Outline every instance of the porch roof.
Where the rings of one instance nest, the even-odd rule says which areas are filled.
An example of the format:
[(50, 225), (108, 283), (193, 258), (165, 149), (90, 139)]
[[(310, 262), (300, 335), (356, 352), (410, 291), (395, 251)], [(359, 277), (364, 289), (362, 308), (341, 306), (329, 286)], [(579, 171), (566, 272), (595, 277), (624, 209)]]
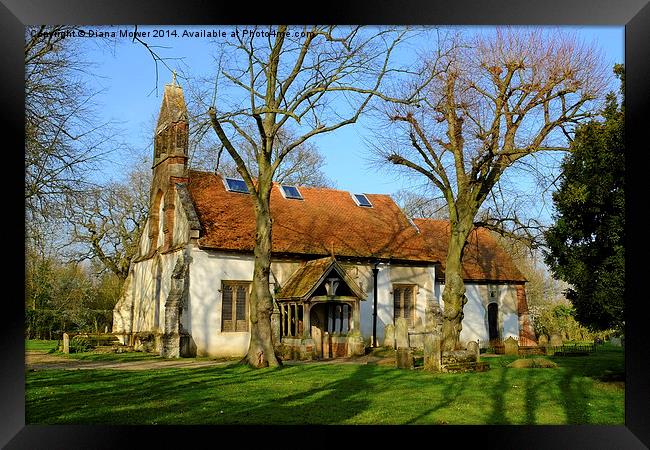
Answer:
[(354, 295), (361, 299), (365, 299), (366, 295), (364, 291), (347, 273), (338, 263), (334, 256), (309, 261), (295, 271), (284, 284), (275, 297), (279, 299), (297, 299), (306, 300), (320, 285), (331, 270), (335, 270), (338, 274), (348, 286)]

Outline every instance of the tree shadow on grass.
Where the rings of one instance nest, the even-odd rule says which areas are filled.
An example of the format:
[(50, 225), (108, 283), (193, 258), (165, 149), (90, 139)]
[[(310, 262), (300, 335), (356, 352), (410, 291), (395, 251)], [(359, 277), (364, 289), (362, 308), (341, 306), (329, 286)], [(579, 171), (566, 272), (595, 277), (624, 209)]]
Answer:
[[(194, 424), (339, 424), (365, 410), (370, 405), (370, 398), (358, 393), (367, 391), (372, 387), (367, 380), (374, 378), (373, 369), (358, 365), (348, 376), (327, 382), (326, 371), (320, 379), (309, 378), (295, 393), (283, 396), (281, 388), (276, 396), (269, 390), (284, 383), (301, 385), (292, 370), (253, 370), (240, 367), (186, 371), (182, 369), (177, 370), (125, 374), (120, 371), (68, 371), (51, 375), (41, 374), (43, 378), (28, 382), (28, 390), (45, 389), (30, 400), (29, 393), (26, 408), (27, 423), (97, 423), (116, 424), (120, 423), (139, 424), (163, 423)], [(299, 373), (312, 372), (317, 368), (303, 368)], [(296, 391), (293, 386), (283, 391)]]
[(506, 412), (505, 393), (509, 390), (508, 373), (509, 373), (507, 368), (502, 368), (500, 374), (498, 383), (493, 387), (492, 391), (494, 400), (492, 406), (492, 411), (486, 423), (489, 424), (509, 424), (510, 422), (506, 416)]

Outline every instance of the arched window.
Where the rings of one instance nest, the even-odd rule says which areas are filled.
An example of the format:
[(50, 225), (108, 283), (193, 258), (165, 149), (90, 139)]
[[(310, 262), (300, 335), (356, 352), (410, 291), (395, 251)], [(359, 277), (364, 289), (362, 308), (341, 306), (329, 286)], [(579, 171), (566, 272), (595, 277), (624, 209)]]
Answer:
[(163, 208), (164, 204), (163, 199), (163, 193), (160, 189), (155, 196), (150, 215), (150, 251), (152, 251), (159, 247), (164, 241), (163, 231), (164, 227), (164, 219)]
[(153, 329), (155, 330), (159, 328), (160, 316), (161, 289), (162, 277), (162, 265), (159, 256), (156, 262), (155, 282), (154, 303), (154, 316)]
[(160, 200), (158, 208), (158, 228), (157, 233), (158, 239), (157, 237), (156, 249), (164, 244), (164, 202)]

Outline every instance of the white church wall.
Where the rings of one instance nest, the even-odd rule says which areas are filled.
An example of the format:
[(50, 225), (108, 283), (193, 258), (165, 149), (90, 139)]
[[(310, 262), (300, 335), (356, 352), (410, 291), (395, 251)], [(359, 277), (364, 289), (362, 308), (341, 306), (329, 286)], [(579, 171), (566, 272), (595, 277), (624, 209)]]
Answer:
[(144, 226), (140, 240), (139, 245), (139, 256), (143, 256), (146, 255), (149, 249), (149, 239), (150, 225), (150, 221), (151, 220), (147, 219)]
[[(415, 314), (416, 320), (420, 318), (424, 323), (424, 317), (427, 298), (434, 298), (434, 282), (435, 270), (433, 266), (425, 267), (390, 265), (380, 265), (377, 280), (377, 337), (379, 345), (383, 344), (385, 326), (394, 322), (393, 284), (413, 284), (417, 286), (415, 304), (416, 310)], [(360, 278), (368, 295), (367, 301), (361, 301), (361, 331), (367, 342), (372, 337), (374, 300), (372, 266), (359, 266)]]
[[(134, 303), (133, 316), (133, 332), (148, 331), (159, 331), (164, 329), (165, 302), (171, 287), (171, 274), (180, 252), (163, 254), (156, 257), (135, 263), (133, 269), (131, 286)], [(160, 292), (156, 296), (156, 278), (158, 269), (160, 265)], [(156, 302), (159, 306), (156, 315)]]
[[(489, 286), (485, 284), (465, 283), (466, 295), (468, 300), (463, 309), (464, 316), (459, 340), (463, 347), (470, 341), (478, 341), (482, 347), (488, 344), (489, 338), (487, 309), (489, 304), (488, 293)], [(498, 308), (498, 315), (497, 322), (501, 338), (505, 339), (510, 336), (519, 337), (519, 319), (517, 311), (517, 302), (515, 285), (496, 285), (498, 294), (496, 301)], [(444, 292), (444, 285), (440, 285), (440, 293)], [(440, 303), (444, 310), (444, 305)]]
[(252, 281), (253, 265), (253, 255), (236, 255), (202, 250), (194, 247), (191, 252), (192, 264), (190, 268), (190, 280), (188, 304), (188, 313), (184, 325), (191, 335), (197, 347), (197, 356), (237, 356), (244, 355), (247, 351), (250, 338), (250, 332), (221, 332), (222, 281)]

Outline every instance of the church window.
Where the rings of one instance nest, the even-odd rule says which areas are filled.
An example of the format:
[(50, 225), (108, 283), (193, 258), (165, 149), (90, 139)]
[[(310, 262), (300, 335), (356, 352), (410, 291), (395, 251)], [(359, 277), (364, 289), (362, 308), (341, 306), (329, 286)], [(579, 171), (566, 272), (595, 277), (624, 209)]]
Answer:
[(401, 318), (407, 318), (409, 326), (413, 326), (415, 317), (415, 299), (416, 285), (393, 285), (394, 309), (394, 319)]
[(223, 281), (222, 286), (222, 332), (237, 332), (248, 331), (248, 309), (250, 294), (250, 282), (234, 281)]

